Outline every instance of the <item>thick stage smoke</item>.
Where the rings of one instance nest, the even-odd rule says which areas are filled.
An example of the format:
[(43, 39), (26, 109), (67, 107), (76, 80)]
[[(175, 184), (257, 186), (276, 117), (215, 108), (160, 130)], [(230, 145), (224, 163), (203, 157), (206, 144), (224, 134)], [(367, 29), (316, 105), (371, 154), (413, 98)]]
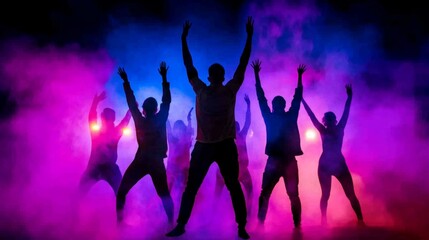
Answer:
[[(201, 79), (207, 83), (208, 67), (216, 61), (225, 66), (227, 80), (232, 78), (245, 42), (245, 22), (247, 16), (254, 16), (255, 30), (251, 61), (258, 59), (262, 62), (261, 81), (270, 105), (274, 96), (283, 95), (288, 110), (297, 82), (297, 66), (304, 63), (308, 69), (303, 75), (304, 97), (320, 121), (325, 112), (332, 111), (340, 118), (347, 97), (345, 84), (353, 84), (353, 98), (342, 149), (353, 178), (355, 190), (361, 204), (365, 222), (369, 226), (408, 232), (424, 237), (429, 237), (427, 218), (429, 195), (427, 180), (429, 165), (428, 157), (427, 123), (421, 117), (421, 103), (414, 93), (429, 74), (425, 62), (390, 60), (382, 50), (377, 24), (350, 28), (332, 22), (332, 13), (311, 1), (306, 4), (286, 4), (279, 1), (251, 1), (243, 5), (236, 17), (217, 22), (219, 15), (206, 7), (200, 6), (200, 11), (185, 10), (169, 22), (152, 22), (148, 20), (132, 22), (114, 21), (113, 28), (108, 29), (105, 44), (97, 50), (80, 49), (79, 45), (38, 47), (32, 40), (17, 39), (3, 44), (1, 63), (2, 82), (0, 87), (8, 92), (8, 103), (14, 107), (11, 113), (0, 120), (1, 140), (0, 182), (2, 203), (0, 207), (0, 233), (5, 236), (35, 239), (161, 239), (171, 227), (148, 174), (127, 194), (125, 226), (116, 226), (115, 195), (106, 182), (97, 182), (83, 200), (77, 201), (76, 194), (78, 182), (88, 162), (91, 144), (88, 121), (89, 108), (94, 95), (106, 90), (107, 97), (98, 108), (98, 114), (105, 107), (115, 108), (117, 121), (127, 112), (127, 106), (121, 80), (117, 72), (118, 67), (124, 67), (127, 72), (139, 106), (150, 96), (155, 97), (160, 103), (162, 91), (158, 68), (161, 61), (165, 61), (169, 67), (167, 77), (171, 84), (172, 102), (169, 117), (170, 121), (185, 120), (188, 112), (195, 104), (195, 96), (187, 78), (182, 59), (180, 37), (183, 22), (188, 19), (193, 23), (188, 36), (189, 47)], [(243, 126), (246, 107), (244, 95), (250, 95), (252, 122), (247, 140), (254, 191), (253, 208), (248, 217), (248, 232), (256, 238), (290, 236), (293, 225), (289, 199), (282, 180), (277, 184), (271, 198), (264, 231), (258, 228), (256, 220), (257, 204), (265, 162), (265, 127), (256, 96), (253, 71), (249, 63), (244, 83), (237, 96), (236, 119)], [(318, 160), (322, 152), (321, 139), (301, 105), (298, 121), (304, 155), (297, 157), (300, 177), (299, 190), (302, 203), (302, 219), (304, 239), (315, 239), (321, 235), (328, 239), (335, 234), (321, 230), (319, 203), (321, 192), (317, 174)], [(229, 239), (236, 235), (236, 225), (229, 194), (225, 189), (220, 199), (214, 198), (216, 164), (211, 168), (198, 193), (186, 234), (195, 238), (213, 236), (223, 239)], [(356, 217), (338, 181), (333, 177), (331, 194), (328, 206), (328, 221), (332, 227), (354, 227)], [(129, 124), (130, 134), (122, 136), (118, 148), (118, 164), (122, 174), (134, 158), (137, 147), (133, 120)], [(172, 191), (176, 217), (179, 209), (181, 192)], [(195, 113), (191, 118), (196, 129)], [(171, 9), (178, 8), (171, 3)]]

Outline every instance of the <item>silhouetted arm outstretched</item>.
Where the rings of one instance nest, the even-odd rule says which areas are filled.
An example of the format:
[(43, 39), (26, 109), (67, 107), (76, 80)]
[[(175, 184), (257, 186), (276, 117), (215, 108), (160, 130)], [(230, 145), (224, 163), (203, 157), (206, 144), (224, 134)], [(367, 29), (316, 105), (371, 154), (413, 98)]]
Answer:
[(131, 114), (130, 110), (127, 110), (126, 114), (125, 115), (121, 121), (118, 125), (118, 127), (122, 129), (126, 127), (128, 125), (131, 118)]
[(302, 99), (302, 102), (307, 113), (310, 118), (310, 119), (315, 127), (320, 131), (323, 129), (324, 129), (324, 127), (318, 120), (315, 115), (312, 111), (311, 109), (304, 99)]
[(348, 97), (346, 101), (343, 113), (340, 120), (338, 124), (339, 127), (344, 128), (347, 122), (349, 115), (351, 103), (352, 97), (352, 89), (351, 84), (348, 84), (345, 86)]
[(226, 84), (234, 86), (234, 90), (237, 92), (242, 84), (244, 80), (245, 72), (250, 58), (252, 43), (252, 39), (254, 27), (253, 26), (254, 21), (252, 17), (248, 17), (246, 25), (246, 30), (247, 36), (245, 46), (241, 55), (239, 64), (235, 72), (232, 80)]
[(160, 105), (160, 110), (158, 113), (161, 118), (163, 121), (167, 121), (170, 106), (171, 100), (170, 84), (167, 80), (167, 72), (169, 67), (168, 67), (164, 61), (162, 61), (158, 70), (158, 71), (162, 77), (162, 91), (163, 89), (162, 101)]
[(90, 125), (94, 123), (97, 123), (97, 109), (99, 102), (100, 102), (106, 98), (106, 94), (104, 90), (103, 92), (98, 95), (96, 94), (93, 99), (90, 109), (88, 117), (88, 121)]
[(297, 89), (296, 87), (295, 91), (292, 102), (291, 101), (291, 106), (289, 110), (290, 112), (294, 112), (296, 115), (297, 118), (300, 107), (303, 94), (302, 76), (303, 74), (306, 70), (306, 66), (302, 64), (301, 63), (297, 69), (298, 75)]
[(182, 55), (187, 74), (189, 82), (190, 82), (194, 89), (204, 85), (204, 83), (199, 79), (197, 70), (193, 64), (192, 56), (191, 56), (188, 45), (187, 40), (187, 36), (192, 24), (191, 23), (190, 21), (186, 21), (183, 25), (183, 29), (181, 37), (182, 47)]
[(254, 70), (256, 91), (259, 105), (263, 116), (264, 117), (271, 112), (261, 84), (260, 78), (259, 74), (261, 69), (261, 61), (257, 59), (251, 63), (251, 65)]
[(250, 127), (251, 121), (251, 113), (250, 104), (250, 100), (247, 94), (246, 94), (244, 98), (244, 99), (246, 102), (247, 107), (246, 111), (245, 122), (243, 127), (241, 131), (240, 130), (240, 135), (246, 136)]
[(118, 69), (118, 73), (122, 79), (123, 81), (123, 86), (126, 97), (127, 103), (132, 116), (135, 120), (141, 118), (142, 118), (142, 113), (139, 111), (137, 102), (132, 89), (131, 90), (130, 82), (129, 82), (127, 74), (123, 67), (119, 67)]

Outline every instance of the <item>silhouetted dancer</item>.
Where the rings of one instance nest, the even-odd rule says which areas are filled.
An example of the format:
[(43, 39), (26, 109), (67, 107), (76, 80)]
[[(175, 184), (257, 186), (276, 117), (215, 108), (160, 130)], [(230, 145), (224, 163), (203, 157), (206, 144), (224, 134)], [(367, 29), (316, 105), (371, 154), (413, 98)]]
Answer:
[(193, 63), (186, 39), (191, 25), (187, 20), (183, 26), (182, 38), (182, 51), (184, 63), (189, 81), (196, 95), (196, 105), (197, 135), (196, 142), (192, 150), (189, 174), (186, 187), (182, 196), (180, 209), (176, 227), (166, 235), (172, 237), (182, 235), (185, 231), (185, 226), (189, 220), (194, 203), (196, 195), (212, 163), (215, 162), (218, 164), (226, 185), (230, 193), (237, 223), (238, 223), (238, 236), (247, 240), (249, 236), (245, 228), (247, 221), (247, 213), (244, 195), (240, 184), (238, 180), (239, 170), (237, 147), (234, 140), (235, 136), (235, 111), (236, 95), (244, 80), (245, 72), (250, 57), (253, 31), (253, 19), (249, 17), (246, 24), (247, 39), (237, 68), (232, 79), (223, 86), (225, 70), (222, 65), (215, 63), (210, 66), (208, 72), (210, 85), (208, 86), (199, 78), (198, 73)]
[(187, 125), (181, 120), (176, 120), (171, 128), (170, 121), (167, 121), (167, 137), (169, 145), (168, 149), (169, 155), (168, 153), (167, 169), (168, 185), (171, 193), (174, 186), (178, 188), (180, 193), (182, 193), (185, 187), (189, 169), (190, 161), (190, 150), (192, 145), (194, 130), (192, 126), (191, 115), (193, 108), (191, 108), (187, 116)]
[(94, 96), (88, 117), (91, 136), (91, 151), (88, 164), (79, 182), (79, 191), (81, 196), (85, 195), (94, 184), (100, 180), (105, 180), (112, 188), (116, 196), (122, 176), (119, 168), (117, 164), (118, 152), (117, 153), (118, 143), (123, 134), (123, 130), (128, 124), (131, 118), (131, 114), (128, 110), (124, 117), (117, 126), (114, 125), (115, 117), (115, 111), (110, 108), (104, 108), (100, 115), (101, 119), (101, 124), (99, 125), (97, 117), (97, 105), (106, 98), (106, 94), (104, 91), (100, 94)]
[(359, 201), (355, 193), (351, 174), (349, 170), (341, 150), (343, 142), (344, 131), (349, 115), (352, 97), (352, 88), (350, 84), (345, 86), (348, 97), (346, 101), (343, 113), (340, 120), (337, 125), (336, 115), (332, 112), (326, 112), (322, 120), (323, 124), (320, 123), (304, 99), (301, 100), (313, 124), (319, 132), (321, 137), (323, 150), (319, 160), (318, 169), (318, 176), (322, 192), (320, 203), (321, 215), (321, 220), (322, 224), (326, 224), (327, 220), (326, 216), (328, 200), (330, 196), (332, 176), (336, 177), (340, 183), (357, 217), (359, 225), (364, 225), (363, 218)]
[(142, 106), (143, 110), (143, 114), (139, 110), (133, 91), (130, 86), (126, 72), (123, 68), (118, 68), (118, 73), (123, 80), (123, 85), (128, 105), (132, 115), (135, 125), (138, 148), (133, 161), (126, 170), (122, 179), (117, 196), (116, 207), (118, 220), (120, 223), (123, 219), (123, 212), (126, 196), (130, 189), (142, 178), (148, 173), (151, 177), (155, 188), (158, 195), (161, 199), (170, 224), (173, 222), (174, 206), (168, 187), (165, 166), (163, 160), (166, 156), (167, 151), (166, 122), (168, 117), (171, 100), (170, 85), (167, 81), (167, 72), (168, 68), (165, 62), (161, 62), (160, 66), (158, 70), (162, 78), (162, 89), (163, 93), (159, 111), (158, 110), (158, 104), (155, 98), (149, 97), (145, 99)]
[[(247, 151), (246, 138), (247, 137), (251, 122), (250, 100), (247, 93), (244, 98), (247, 106), (246, 111), (244, 126), (240, 130), (240, 125), (238, 121), (235, 122), (236, 132), (236, 143), (238, 151), (239, 171), (239, 181), (243, 186), (245, 190), (246, 194), (246, 198), (247, 208), (248, 215), (250, 215), (252, 207), (253, 189), (253, 185), (251, 176), (250, 172), (248, 168), (249, 163), (249, 159)], [(221, 173), (219, 167), (216, 173), (216, 177), (215, 196), (219, 197), (223, 189), (225, 184)]]
[(285, 184), (287, 194), (290, 198), (292, 215), (295, 228), (299, 228), (301, 224), (301, 205), (298, 188), (299, 177), (296, 157), (303, 154), (300, 144), (300, 137), (297, 122), (303, 90), (302, 80), (302, 76), (306, 69), (305, 65), (301, 65), (297, 68), (298, 76), (298, 83), (289, 110), (285, 112), (286, 102), (282, 96), (275, 96), (272, 101), (272, 111), (270, 110), (263, 90), (261, 85), (259, 73), (261, 69), (261, 62), (257, 60), (251, 63), (254, 70), (256, 85), (256, 91), (261, 111), (266, 127), (266, 142), (265, 153), (268, 157), (263, 175), (262, 184), (262, 189), (259, 198), (258, 219), (261, 224), (265, 222), (270, 196), (275, 186), (282, 176)]

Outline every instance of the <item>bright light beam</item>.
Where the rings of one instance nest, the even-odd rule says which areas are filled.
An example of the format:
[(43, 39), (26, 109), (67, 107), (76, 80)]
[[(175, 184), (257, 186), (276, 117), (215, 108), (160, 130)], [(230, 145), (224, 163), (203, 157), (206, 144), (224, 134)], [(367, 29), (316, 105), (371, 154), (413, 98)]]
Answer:
[(310, 128), (306, 130), (305, 133), (305, 137), (307, 141), (315, 141), (317, 137), (317, 133), (315, 129), (311, 128)]

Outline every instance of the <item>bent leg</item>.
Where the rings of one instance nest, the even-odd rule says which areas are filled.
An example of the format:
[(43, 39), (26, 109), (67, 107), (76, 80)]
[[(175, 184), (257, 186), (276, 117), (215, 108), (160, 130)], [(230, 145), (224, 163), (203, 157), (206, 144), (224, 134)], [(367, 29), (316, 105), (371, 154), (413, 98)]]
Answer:
[(358, 221), (363, 221), (363, 217), (360, 204), (358, 199), (355, 193), (353, 181), (349, 170), (346, 168), (341, 174), (337, 176), (337, 178), (343, 188), (346, 195), (349, 200), (354, 211), (357, 217)]
[(230, 193), (231, 198), (235, 215), (236, 221), (240, 227), (244, 227), (247, 222), (247, 213), (246, 204), (243, 192), (240, 183), (238, 179), (239, 173), (239, 169), (238, 156), (237, 149), (234, 142), (225, 141), (221, 147), (218, 151), (218, 159), (215, 161), (217, 162), (226, 187)]
[(299, 182), (298, 169), (297, 162), (295, 159), (291, 159), (289, 163), (287, 163), (285, 171), (284, 180), (286, 191), (290, 199), (291, 203), (291, 209), (293, 217), (293, 219), (295, 227), (299, 227), (301, 223), (301, 204), (299, 196), (298, 186)]
[(210, 159), (206, 159), (205, 148), (204, 144), (197, 142), (192, 152), (191, 157), (189, 173), (186, 186), (182, 196), (180, 209), (178, 218), (177, 223), (182, 226), (186, 225), (190, 217), (194, 203), (196, 195), (207, 173), (212, 162)]
[(155, 164), (149, 173), (151, 177), (155, 188), (158, 195), (161, 199), (163, 204), (163, 206), (167, 215), (169, 223), (173, 223), (174, 211), (174, 206), (173, 201), (168, 188), (166, 171), (163, 163), (162, 158), (160, 159), (156, 159), (156, 166)]
[(93, 169), (87, 168), (82, 175), (79, 182), (78, 189), (79, 194), (79, 198), (81, 198), (86, 195), (91, 188), (98, 180), (98, 173), (97, 169)]
[(118, 192), (119, 187), (122, 177), (122, 175), (119, 168), (117, 164), (113, 164), (107, 168), (103, 178), (109, 184), (113, 190), (115, 194), (116, 197)]
[(277, 169), (277, 164), (275, 164), (274, 160), (269, 157), (263, 174), (262, 185), (262, 189), (259, 197), (258, 216), (258, 220), (262, 223), (265, 221), (268, 208), (269, 199), (274, 188), (280, 178), (280, 173), (279, 175)]
[(321, 188), (322, 195), (320, 200), (321, 220), (322, 224), (326, 224), (327, 222), (327, 207), (331, 189), (331, 174), (325, 171), (319, 166), (318, 171), (318, 177)]
[(147, 174), (147, 170), (143, 165), (139, 163), (140, 159), (134, 159), (132, 163), (130, 165), (126, 170), (122, 179), (119, 186), (117, 195), (116, 200), (116, 208), (118, 216), (118, 221), (122, 220), (122, 211), (124, 208), (126, 196), (129, 191), (143, 176)]

